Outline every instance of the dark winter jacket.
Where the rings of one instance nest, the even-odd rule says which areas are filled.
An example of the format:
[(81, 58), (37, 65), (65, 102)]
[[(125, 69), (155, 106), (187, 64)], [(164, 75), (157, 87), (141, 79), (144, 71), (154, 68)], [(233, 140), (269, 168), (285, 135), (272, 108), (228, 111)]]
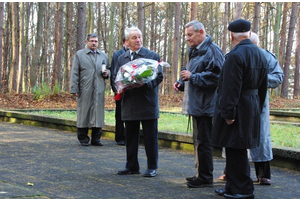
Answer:
[(216, 90), (220, 72), (224, 61), (224, 56), (220, 48), (216, 44), (212, 42), (212, 39), (208, 34), (207, 37), (201, 44), (199, 48), (189, 49), (189, 61), (187, 64), (186, 69), (190, 71), (191, 75), (189, 81), (183, 82), (181, 78), (178, 82), (182, 85), (186, 85), (184, 87), (185, 93), (184, 98), (188, 98), (188, 114), (194, 116), (207, 116), (212, 117), (213, 115), (214, 108), (216, 96)]

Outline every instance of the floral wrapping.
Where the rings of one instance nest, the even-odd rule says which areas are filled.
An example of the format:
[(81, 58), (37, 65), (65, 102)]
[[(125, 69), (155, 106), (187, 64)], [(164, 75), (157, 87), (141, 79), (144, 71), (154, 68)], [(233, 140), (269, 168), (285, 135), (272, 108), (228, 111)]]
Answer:
[(115, 80), (116, 87), (118, 94), (115, 98), (115, 100), (120, 100), (122, 95), (121, 94), (127, 89), (136, 87), (140, 87), (145, 83), (147, 83), (153, 80), (157, 77), (157, 69), (159, 65), (166, 67), (169, 67), (169, 64), (165, 62), (159, 62), (155, 60), (143, 58), (139, 58), (139, 59), (134, 60), (127, 63), (120, 67)]

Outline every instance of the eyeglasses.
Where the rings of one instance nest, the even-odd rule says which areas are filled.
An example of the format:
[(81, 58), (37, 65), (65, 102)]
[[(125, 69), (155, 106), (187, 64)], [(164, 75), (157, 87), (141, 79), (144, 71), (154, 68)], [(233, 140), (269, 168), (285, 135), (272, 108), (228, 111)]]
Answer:
[(98, 43), (98, 41), (96, 40), (91, 40), (87, 42), (95, 43)]

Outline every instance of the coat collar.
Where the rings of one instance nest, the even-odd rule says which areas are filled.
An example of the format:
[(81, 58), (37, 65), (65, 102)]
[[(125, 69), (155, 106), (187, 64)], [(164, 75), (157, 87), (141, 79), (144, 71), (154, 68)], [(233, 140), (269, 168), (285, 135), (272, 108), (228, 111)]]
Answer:
[[(147, 49), (144, 47), (142, 47), (139, 52), (139, 54), (138, 52), (139, 57), (145, 57), (147, 53)], [(124, 57), (126, 58), (127, 56), (130, 60), (130, 51), (128, 51), (130, 50), (126, 51)]]
[[(88, 48), (88, 47), (84, 47), (86, 48), (84, 49), (86, 54), (87, 54), (91, 53), (91, 49)], [(96, 53), (99, 54), (100, 54), (100, 52), (97, 48), (96, 50)]]
[(206, 53), (208, 48), (211, 44), (212, 43), (212, 39), (210, 35), (206, 35), (206, 39), (202, 42), (198, 49), (196, 48), (189, 48), (188, 52), (189, 56), (189, 60), (190, 59), (193, 57), (200, 55), (200, 56), (205, 54)]

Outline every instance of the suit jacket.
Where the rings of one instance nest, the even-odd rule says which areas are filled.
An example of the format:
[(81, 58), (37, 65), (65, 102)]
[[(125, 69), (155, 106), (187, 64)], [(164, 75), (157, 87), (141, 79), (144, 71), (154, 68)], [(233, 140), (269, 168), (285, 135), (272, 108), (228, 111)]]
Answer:
[(110, 67), (111, 73), (111, 85), (113, 92), (117, 92), (115, 84), (115, 80), (118, 70), (117, 72), (116, 68), (118, 57), (122, 54), (126, 52), (126, 51), (124, 47), (123, 47), (119, 50), (114, 52), (111, 63), (111, 69)]
[[(129, 89), (124, 92), (122, 98), (122, 121), (145, 120), (155, 119), (159, 118), (159, 112), (158, 89), (158, 85), (162, 82), (163, 78), (162, 66), (158, 66), (158, 72), (157, 77), (149, 83), (145, 83), (142, 87), (138, 88)], [(157, 53), (142, 47), (139, 52), (136, 56), (136, 58), (143, 58), (152, 59), (160, 62), (160, 58)], [(131, 61), (130, 51), (127, 51), (118, 57), (118, 59), (116, 71), (118, 71), (121, 66)]]

